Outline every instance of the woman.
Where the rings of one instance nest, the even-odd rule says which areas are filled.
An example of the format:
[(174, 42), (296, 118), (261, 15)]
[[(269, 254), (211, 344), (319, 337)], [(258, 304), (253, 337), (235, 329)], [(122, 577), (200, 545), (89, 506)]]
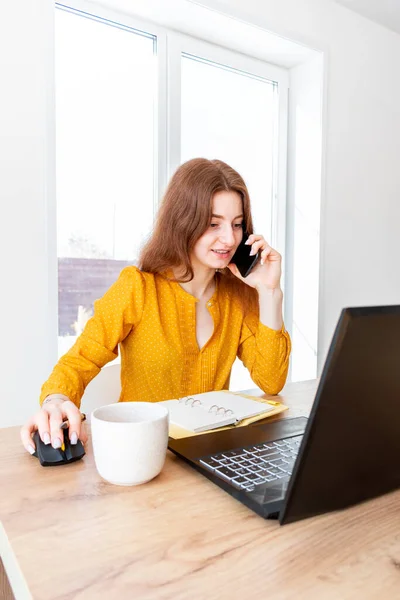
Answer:
[[(192, 159), (179, 167), (171, 180), (160, 208), (154, 230), (140, 257), (140, 268), (128, 267), (122, 271), (118, 280), (95, 305), (95, 313), (74, 345), (59, 361), (43, 386), (40, 400), (41, 408), (21, 430), (21, 439), (28, 452), (34, 452), (32, 434), (37, 428), (42, 441), (56, 448), (61, 446), (60, 424), (66, 417), (69, 421), (69, 436), (73, 445), (79, 438), (86, 442), (86, 433), (81, 425), (79, 407), (85, 387), (106, 363), (114, 359), (121, 349), (121, 401), (160, 401), (213, 390), (228, 389), (231, 367), (237, 355), (248, 369), (254, 382), (266, 392), (276, 394), (281, 390), (286, 380), (291, 341), (282, 321), (281, 257), (261, 235), (254, 234), (248, 193), (245, 183), (238, 173), (220, 160)], [(261, 260), (244, 280), (231, 260), (245, 232), (250, 235), (248, 241), (252, 254), (259, 252)]]

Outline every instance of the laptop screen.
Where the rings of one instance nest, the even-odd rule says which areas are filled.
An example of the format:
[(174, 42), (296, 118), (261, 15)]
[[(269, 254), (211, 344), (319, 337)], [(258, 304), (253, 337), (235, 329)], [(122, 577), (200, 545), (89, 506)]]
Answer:
[(334, 334), (304, 437), (301, 452), (291, 479), (280, 516), (281, 524), (316, 514), (345, 507), (387, 492), (400, 486), (400, 306), (377, 307), (349, 308), (343, 310)]

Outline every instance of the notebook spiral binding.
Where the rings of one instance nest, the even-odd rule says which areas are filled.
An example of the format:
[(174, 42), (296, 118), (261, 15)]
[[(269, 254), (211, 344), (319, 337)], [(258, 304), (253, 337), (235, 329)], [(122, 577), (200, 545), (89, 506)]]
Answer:
[[(209, 413), (217, 415), (228, 416), (235, 414), (231, 409), (226, 409), (215, 404), (210, 406), (208, 410)], [(183, 404), (192, 408), (194, 408), (197, 406), (204, 406), (199, 399), (195, 399), (189, 396), (179, 399), (179, 403)]]

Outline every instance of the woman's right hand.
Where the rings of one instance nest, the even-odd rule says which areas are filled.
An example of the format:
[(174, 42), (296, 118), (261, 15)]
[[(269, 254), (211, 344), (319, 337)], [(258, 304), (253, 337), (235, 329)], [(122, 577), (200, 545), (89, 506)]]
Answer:
[(69, 420), (69, 438), (72, 445), (76, 444), (79, 438), (84, 444), (87, 440), (87, 434), (84, 425), (81, 420), (81, 413), (73, 401), (56, 398), (43, 404), (41, 409), (32, 417), (28, 421), (21, 429), (20, 433), (22, 442), (26, 450), (32, 455), (36, 449), (32, 436), (37, 429), (40, 437), (46, 445), (51, 444), (55, 448), (60, 448), (63, 440), (63, 431), (60, 427), (63, 421)]

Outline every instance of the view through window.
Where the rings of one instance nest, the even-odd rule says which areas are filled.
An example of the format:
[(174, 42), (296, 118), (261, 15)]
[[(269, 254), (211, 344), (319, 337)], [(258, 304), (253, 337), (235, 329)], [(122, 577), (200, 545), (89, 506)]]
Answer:
[(249, 74), (191, 56), (182, 55), (181, 138), (181, 162), (200, 155), (210, 159), (219, 158), (237, 170), (245, 180), (250, 193), (255, 230), (271, 241), (272, 200), (274, 189), (273, 155), (274, 147), (274, 124), (277, 84)]
[(156, 89), (157, 58), (155, 37), (107, 22), (87, 18), (62, 10), (56, 10), (56, 170), (58, 238), (59, 318), (59, 353), (63, 354), (73, 343), (91, 314), (94, 300), (100, 297), (117, 278), (120, 271), (126, 264), (135, 264), (141, 245), (151, 229), (154, 214), (155, 112), (157, 104)]

